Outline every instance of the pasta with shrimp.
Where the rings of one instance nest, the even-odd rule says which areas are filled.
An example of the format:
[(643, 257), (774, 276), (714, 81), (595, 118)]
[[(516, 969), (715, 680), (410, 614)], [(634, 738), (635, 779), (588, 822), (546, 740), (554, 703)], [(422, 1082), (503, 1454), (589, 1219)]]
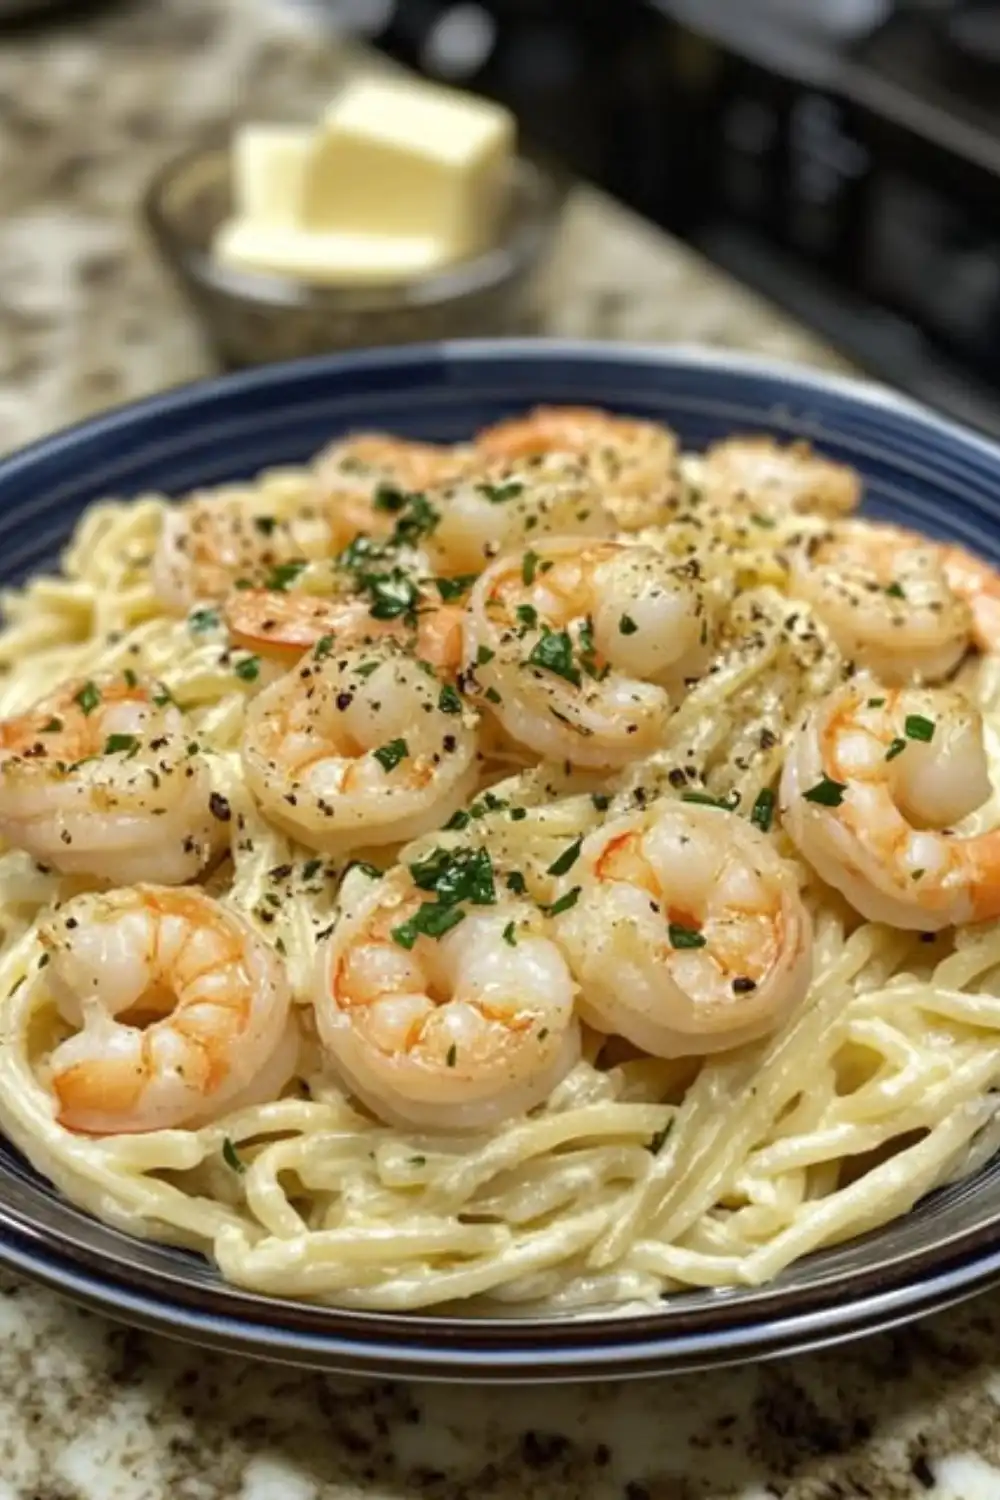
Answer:
[(447, 448), (371, 433), (336, 439), (312, 463), (186, 496), (104, 500), (82, 515), (58, 572), (5, 593), (0, 663), (0, 1127), (56, 1190), (123, 1232), (200, 1251), (234, 1284), (260, 1293), (376, 1310), (490, 1306), (511, 1315), (604, 1313), (700, 1288), (761, 1284), (806, 1255), (884, 1224), (980, 1161), (995, 1141), (1000, 1045), (1000, 677), (992, 651), (1000, 577), (968, 553), (863, 520), (859, 476), (804, 446), (739, 435), (691, 455), (660, 425), (582, 408), (539, 408)]

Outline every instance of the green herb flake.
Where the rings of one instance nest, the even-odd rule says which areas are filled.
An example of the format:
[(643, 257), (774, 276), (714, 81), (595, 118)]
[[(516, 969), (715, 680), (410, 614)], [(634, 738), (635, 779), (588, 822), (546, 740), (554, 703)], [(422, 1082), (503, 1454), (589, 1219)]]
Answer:
[(327, 634), (320, 637), (317, 641), (314, 648), (314, 655), (317, 660), (322, 660), (329, 656), (334, 648), (334, 636)]
[(888, 763), (898, 757), (906, 748), (906, 740), (897, 736), (891, 741), (884, 758)]
[(519, 622), (529, 628), (533, 628), (537, 625), (538, 617), (536, 608), (529, 604), (519, 604), (516, 609), (516, 616)]
[(509, 809), (509, 816), (512, 821), (518, 822), (527, 818), (528, 814), (527, 808), (520, 806), (516, 806)]
[(749, 519), (751, 523), (760, 529), (769, 530), (775, 529), (776, 524), (775, 520), (758, 512), (750, 513)]
[(240, 1157), (231, 1139), (227, 1137), (223, 1140), (222, 1152), (223, 1160), (230, 1169), (239, 1174), (243, 1174), (247, 1168)]
[(471, 813), (463, 809), (458, 809), (448, 820), (443, 826), (444, 830), (449, 831), (460, 831), (467, 827), (471, 819)]
[(395, 769), (409, 754), (408, 747), (406, 740), (400, 737), (392, 740), (374, 751), (374, 757), (382, 767), (387, 774)]
[(135, 689), (138, 685), (138, 676), (130, 667), (123, 670), (123, 675), (126, 685), (131, 689)]
[(515, 922), (512, 919), (503, 930), (503, 939), (509, 946), (514, 947), (517, 943)]
[(465, 913), (460, 907), (438, 903), (423, 903), (413, 917), (391, 930), (392, 941), (407, 950), (412, 949), (419, 937), (423, 935), (436, 939), (440, 938), (464, 919)]
[(253, 682), (258, 679), (260, 671), (260, 658), (256, 656), (249, 656), (235, 665), (234, 670), (237, 677), (246, 682)]
[(867, 707), (874, 709), (884, 706), (886, 702), (885, 697), (875, 697), (867, 700)]
[(540, 909), (550, 917), (557, 916), (571, 909), (577, 904), (582, 888), (578, 886), (572, 889), (550, 905), (542, 905)]
[(481, 643), (477, 649), (475, 660), (475, 665), (480, 666), (485, 665), (494, 659), (496, 653), (491, 648)]
[(489, 852), (484, 849), (454, 851), (438, 847), (423, 859), (409, 866), (410, 873), (418, 889), (434, 893), (439, 902), (452, 905), (464, 902), (482, 906), (495, 904), (496, 900), (494, 872)]
[(89, 716), (102, 702), (101, 695), (93, 681), (87, 681), (74, 696), (74, 700), (81, 709), (85, 716)]
[(441, 690), (438, 701), (438, 708), (443, 713), (453, 715), (460, 714), (462, 710), (462, 700), (456, 688), (450, 684), (446, 684)]
[(277, 523), (275, 516), (259, 516), (254, 518), (254, 526), (261, 534), (268, 537), (272, 535), (276, 527)]
[(63, 727), (63, 720), (57, 717), (52, 717), (41, 728), (40, 733), (56, 733), (62, 731)]
[(578, 687), (581, 682), (581, 672), (573, 661), (573, 646), (569, 634), (565, 631), (555, 632), (549, 631), (538, 640), (527, 658), (527, 663), (551, 672)]
[(893, 598), (901, 599), (905, 599), (905, 593), (903, 588), (898, 582), (894, 582), (885, 588), (886, 595)]
[(502, 697), (498, 690), (491, 686), (485, 690), (485, 695), (486, 700), (496, 705), (502, 703)]
[(762, 833), (767, 833), (771, 828), (775, 806), (775, 792), (771, 789), (764, 789), (758, 794), (751, 812), (750, 820)]
[(657, 1156), (662, 1149), (672, 1130), (674, 1121), (671, 1119), (659, 1130), (654, 1133), (647, 1144), (646, 1148), (652, 1156)]
[(277, 564), (266, 577), (264, 587), (270, 590), (286, 591), (308, 565), (304, 559)]
[(397, 513), (405, 509), (408, 503), (408, 495), (391, 484), (381, 483), (376, 488), (373, 501), (375, 509), (384, 512)]
[(594, 793), (590, 795), (592, 804), (597, 811), (602, 812), (606, 811), (610, 805), (611, 798), (606, 794)]
[(504, 484), (493, 484), (485, 482), (476, 485), (476, 491), (485, 497), (491, 504), (502, 504), (521, 495), (524, 489), (523, 483), (516, 481), (510, 481)]
[(830, 807), (840, 806), (843, 801), (846, 785), (824, 776), (821, 780), (803, 794), (805, 800), (815, 804)]
[(371, 602), (369, 612), (374, 619), (385, 621), (403, 617), (415, 620), (420, 596), (416, 583), (401, 568), (394, 568), (388, 573), (364, 574), (359, 581), (369, 595)]
[(699, 949), (706, 946), (706, 939), (700, 931), (687, 927), (682, 924), (671, 922), (668, 926), (668, 935), (671, 946), (676, 950), (693, 949)]
[(525, 895), (527, 892), (527, 887), (525, 879), (521, 872), (516, 870), (511, 872), (507, 875), (505, 883), (508, 890), (517, 895)]
[(925, 743), (932, 742), (935, 730), (935, 721), (920, 715), (908, 715), (905, 720), (905, 734), (908, 739)]
[(303, 867), (302, 872), (303, 879), (308, 882), (316, 877), (319, 873), (322, 867), (323, 861), (319, 858), (314, 858), (307, 861)]
[(713, 807), (731, 812), (738, 806), (738, 798), (733, 797), (727, 798), (720, 798), (714, 797), (709, 794), (693, 791), (685, 791), (682, 795), (681, 800), (688, 803)]
[(569, 872), (579, 857), (582, 844), (582, 837), (575, 840), (548, 868), (546, 873), (555, 876), (561, 876)]
[(523, 583), (527, 586), (533, 584), (537, 572), (539, 560), (538, 554), (530, 549), (523, 554), (521, 574)]
[(443, 602), (450, 602), (460, 598), (470, 589), (475, 582), (478, 575), (474, 574), (467, 574), (449, 578), (435, 578), (434, 584)]
[(103, 754), (128, 753), (137, 753), (139, 746), (139, 740), (135, 735), (118, 733), (108, 736), (104, 746)]
[(457, 1057), (457, 1045), (453, 1042), (449, 1047), (446, 1056), (447, 1067), (452, 1068), (456, 1065)]
[(621, 616), (619, 622), (619, 633), (625, 636), (630, 636), (636, 633), (639, 627), (631, 616), (626, 613)]
[(189, 615), (187, 623), (189, 631), (196, 634), (219, 628), (221, 621), (219, 610), (212, 608), (202, 608), (194, 611)]

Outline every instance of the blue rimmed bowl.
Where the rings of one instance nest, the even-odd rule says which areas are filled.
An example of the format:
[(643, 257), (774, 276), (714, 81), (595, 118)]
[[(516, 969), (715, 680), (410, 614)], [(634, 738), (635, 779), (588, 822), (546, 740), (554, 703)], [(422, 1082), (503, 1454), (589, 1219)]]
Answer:
[[(454, 441), (537, 402), (595, 404), (668, 422), (691, 449), (737, 431), (806, 438), (865, 475), (867, 511), (935, 535), (955, 537), (1000, 564), (1000, 449), (877, 388), (723, 353), (524, 341), (496, 341), (417, 346), (268, 367), (168, 392), (57, 434), (0, 462), (0, 582), (14, 582), (53, 564), (81, 509), (104, 495), (177, 491), (251, 475), (261, 468), (301, 461), (339, 433), (366, 427), (437, 441)], [(0, 1261), (114, 1316), (191, 1341), (293, 1363), (356, 1373), (496, 1382), (621, 1377), (731, 1364), (836, 1342), (930, 1312), (1000, 1280), (1000, 1161), (932, 1197), (885, 1229), (803, 1260), (766, 1287), (684, 1293), (645, 1313), (549, 1318), (358, 1313), (257, 1296), (225, 1284), (209, 1264), (181, 1251), (130, 1239), (70, 1205), (0, 1139)]]

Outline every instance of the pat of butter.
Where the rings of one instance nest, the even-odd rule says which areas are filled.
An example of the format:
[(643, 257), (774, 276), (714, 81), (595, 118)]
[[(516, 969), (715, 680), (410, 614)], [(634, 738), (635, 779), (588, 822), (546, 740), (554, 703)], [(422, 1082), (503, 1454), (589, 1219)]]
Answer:
[(300, 225), (306, 230), (430, 240), (440, 247), (440, 265), (475, 254), (494, 242), (503, 208), (514, 139), (514, 119), (504, 107), (462, 93), (408, 80), (368, 79), (349, 84), (333, 102), (311, 146), (302, 181)]
[(219, 262), (239, 271), (289, 276), (316, 285), (356, 286), (405, 282), (433, 272), (443, 264), (442, 244), (432, 237), (343, 233), (338, 231), (310, 231), (248, 218), (234, 219), (221, 226), (214, 243), (214, 253)]
[(298, 220), (312, 141), (312, 130), (297, 126), (262, 125), (245, 127), (236, 136), (233, 149), (233, 191), (237, 218), (250, 220), (266, 226), (293, 226)]

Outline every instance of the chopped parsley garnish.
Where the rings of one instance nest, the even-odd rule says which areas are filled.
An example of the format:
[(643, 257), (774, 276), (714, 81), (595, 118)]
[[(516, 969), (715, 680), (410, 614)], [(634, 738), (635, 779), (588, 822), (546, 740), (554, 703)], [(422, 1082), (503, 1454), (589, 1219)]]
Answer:
[(606, 811), (610, 804), (610, 798), (607, 794), (593, 793), (591, 796), (591, 802), (595, 809), (600, 812)]
[(565, 631), (556, 632), (547, 631), (536, 643), (527, 658), (527, 663), (547, 670), (576, 686), (581, 684), (581, 674), (573, 659), (573, 645), (569, 634)]
[(260, 671), (260, 658), (256, 656), (250, 656), (237, 663), (234, 669), (235, 673), (242, 681), (253, 682), (258, 679)]
[(359, 576), (359, 584), (368, 593), (371, 600), (369, 612), (375, 620), (388, 620), (405, 617), (415, 622), (417, 605), (419, 601), (419, 590), (416, 583), (401, 568), (394, 568), (388, 573), (365, 573)]
[(619, 633), (625, 636), (629, 636), (636, 633), (638, 629), (637, 624), (631, 616), (627, 614), (622, 614), (619, 621)]
[(907, 738), (916, 741), (927, 743), (932, 741), (935, 729), (935, 722), (921, 715), (908, 715), (905, 720), (905, 733)]
[(103, 754), (112, 754), (125, 752), (134, 754), (138, 751), (139, 741), (135, 735), (118, 733), (110, 735), (107, 739), (104, 746)]
[(355, 675), (365, 680), (371, 676), (378, 668), (379, 663), (375, 661), (358, 664), (354, 669)]
[(374, 751), (374, 757), (382, 767), (387, 774), (395, 769), (409, 754), (408, 747), (406, 740), (400, 737), (388, 742)]
[(320, 872), (323, 863), (322, 859), (314, 858), (306, 862), (302, 870), (302, 876), (307, 881), (314, 879)]
[(322, 660), (329, 656), (334, 647), (334, 637), (328, 634), (322, 636), (318, 639), (314, 648), (314, 655), (317, 660)]
[(102, 700), (101, 695), (93, 681), (87, 681), (74, 696), (74, 701), (78, 704), (85, 716), (89, 716), (100, 704)]
[(508, 890), (517, 895), (524, 895), (527, 891), (527, 887), (525, 879), (523, 875), (520, 871), (512, 871), (507, 876), (505, 882)]
[(241, 1174), (245, 1172), (246, 1168), (230, 1138), (225, 1137), (222, 1148), (222, 1156), (227, 1166), (235, 1172)]
[(295, 560), (276, 565), (268, 575), (265, 581), (265, 587), (270, 590), (285, 591), (289, 588), (290, 584), (295, 581), (307, 566), (307, 562), (303, 560)]
[(407, 507), (408, 499), (407, 493), (387, 483), (382, 483), (377, 486), (374, 496), (374, 507), (378, 510), (392, 513), (396, 513)]
[[(349, 871), (357, 869), (370, 879), (381, 879), (383, 872), (374, 865), (364, 860), (351, 860), (345, 871), (345, 876)], [(308, 877), (308, 872), (313, 864), (319, 866), (323, 861), (310, 861), (304, 869), (303, 874)]]
[(414, 492), (406, 495), (406, 505), (395, 525), (392, 541), (397, 546), (412, 545), (435, 530), (440, 519), (439, 512), (432, 506), (423, 493)]
[(516, 611), (516, 616), (519, 622), (527, 627), (531, 628), (537, 625), (537, 611), (534, 606), (527, 604), (522, 604), (517, 606)]
[(467, 901), (475, 905), (490, 905), (495, 903), (496, 897), (493, 866), (487, 849), (453, 851), (438, 847), (425, 858), (409, 866), (411, 876), (419, 889), (434, 893), (440, 902), (454, 904)]
[(698, 949), (705, 946), (707, 940), (701, 932), (678, 923), (670, 922), (668, 926), (668, 934), (670, 943), (673, 948), (678, 950), (687, 949)]
[(259, 516), (254, 518), (254, 526), (263, 536), (271, 536), (275, 529), (277, 524), (276, 518), (272, 516)]
[(876, 708), (884, 706), (886, 699), (883, 697), (876, 697), (867, 700), (867, 706), (870, 708)]
[(527, 808), (520, 806), (515, 806), (510, 809), (509, 814), (511, 821), (521, 821), (527, 818), (528, 814)]
[(886, 595), (893, 598), (905, 599), (905, 593), (903, 588), (898, 582), (894, 582), (885, 588)]
[(764, 788), (759, 794), (752, 809), (750, 817), (751, 822), (764, 833), (768, 832), (771, 827), (775, 805), (775, 794), (773, 790)]
[(512, 919), (503, 930), (503, 940), (510, 946), (514, 947), (517, 943), (515, 922)]
[(496, 653), (490, 648), (481, 643), (477, 649), (475, 660), (475, 664), (479, 666), (487, 664), (494, 659)]
[(523, 554), (521, 574), (523, 583), (529, 586), (535, 581), (539, 560), (538, 554), (530, 549)]
[(906, 740), (897, 736), (891, 742), (886, 752), (884, 759), (888, 762), (893, 760), (903, 753), (906, 748)]
[(398, 945), (408, 950), (413, 948), (419, 936), (424, 935), (437, 940), (462, 921), (466, 915), (461, 907), (439, 903), (423, 903), (412, 918), (391, 930), (391, 936)]
[(805, 800), (822, 806), (833, 807), (840, 806), (843, 801), (846, 785), (825, 776), (820, 781), (803, 794)]
[(138, 676), (130, 667), (123, 670), (123, 676), (126, 684), (129, 688), (133, 689), (138, 686)]
[(510, 481), (504, 484), (495, 485), (485, 482), (476, 485), (476, 490), (486, 498), (491, 504), (501, 504), (515, 498), (523, 493), (524, 485), (518, 481)]
[(673, 1119), (671, 1119), (659, 1130), (654, 1133), (647, 1144), (646, 1149), (654, 1156), (658, 1155), (670, 1134), (673, 1127)]
[(581, 893), (581, 887), (577, 886), (572, 889), (550, 905), (541, 905), (541, 910), (552, 918), (569, 910), (575, 906)]
[(564, 875), (571, 869), (576, 862), (580, 854), (582, 843), (582, 837), (576, 839), (548, 868), (546, 873), (556, 876)]
[(220, 615), (218, 610), (213, 608), (204, 608), (193, 611), (188, 618), (188, 628), (193, 633), (202, 633), (220, 626)]
[(53, 717), (41, 728), (40, 732), (45, 733), (53, 733), (60, 732), (63, 728), (63, 721), (57, 717)]
[(449, 1047), (446, 1056), (446, 1063), (449, 1068), (456, 1066), (457, 1056), (457, 1045), (453, 1042)]
[(460, 714), (462, 710), (462, 700), (456, 688), (452, 684), (447, 684), (442, 687), (439, 697), (438, 706), (440, 711), (446, 714)]
[(761, 529), (770, 530), (775, 528), (776, 524), (775, 520), (758, 512), (753, 512), (749, 518), (751, 523)]
[(458, 809), (448, 820), (443, 826), (443, 829), (447, 831), (459, 831), (467, 827), (471, 819), (471, 813), (463, 809)]
[(476, 582), (477, 574), (467, 574), (449, 578), (438, 578), (433, 581), (443, 602), (449, 602), (461, 597)]
[(163, 683), (158, 684), (158, 690), (153, 696), (152, 701), (155, 706), (160, 707), (174, 704), (175, 700), (169, 690)]

